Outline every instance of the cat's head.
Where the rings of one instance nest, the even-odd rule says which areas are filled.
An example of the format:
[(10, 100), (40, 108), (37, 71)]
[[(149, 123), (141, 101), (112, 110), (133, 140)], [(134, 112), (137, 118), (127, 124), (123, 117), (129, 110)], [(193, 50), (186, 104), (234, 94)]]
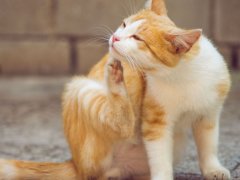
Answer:
[(145, 71), (150, 71), (159, 70), (160, 67), (166, 67), (171, 68), (177, 66), (182, 56), (186, 55), (192, 48), (196, 43), (201, 35), (201, 29), (188, 30), (184, 30), (178, 27), (168, 18), (166, 9), (165, 4), (163, 0), (152, 0), (151, 7), (148, 9), (142, 10), (136, 14), (129, 17), (124, 20), (122, 24), (111, 37), (109, 41), (109, 48), (111, 56), (120, 60), (127, 60), (130, 64), (134, 64), (136, 68), (140, 68)]

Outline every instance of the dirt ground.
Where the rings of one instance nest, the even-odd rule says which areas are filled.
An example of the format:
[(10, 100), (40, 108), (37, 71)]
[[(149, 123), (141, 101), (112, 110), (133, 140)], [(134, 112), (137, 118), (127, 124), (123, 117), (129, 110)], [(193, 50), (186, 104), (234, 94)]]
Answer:
[[(64, 84), (70, 79), (67, 77), (46, 77), (42, 78), (36, 77), (8, 78), (0, 77), (0, 158), (13, 159), (18, 159), (38, 161), (52, 161), (57, 162), (66, 160), (70, 158), (69, 151), (63, 134), (61, 112), (61, 96)], [(240, 179), (240, 93), (240, 73), (232, 73), (233, 85), (230, 95), (225, 105), (221, 119), (220, 150), (219, 155), (222, 163), (232, 170), (232, 176), (236, 179)], [(195, 147), (192, 140), (188, 147), (188, 151), (183, 159), (184, 161), (176, 167), (177, 179), (201, 179), (201, 177), (194, 174), (199, 174)]]

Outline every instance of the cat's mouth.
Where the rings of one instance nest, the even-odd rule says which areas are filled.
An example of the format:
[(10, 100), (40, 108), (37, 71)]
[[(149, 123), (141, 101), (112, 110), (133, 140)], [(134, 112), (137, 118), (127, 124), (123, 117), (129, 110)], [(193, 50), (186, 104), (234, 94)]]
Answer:
[(116, 44), (114, 43), (116, 43), (113, 38), (115, 37), (112, 36), (109, 40), (109, 51), (111, 55), (115, 58), (119, 59), (120, 57), (122, 59), (124, 57), (121, 52), (120, 52), (116, 46)]
[(122, 59), (124, 57), (121, 53), (120, 51), (119, 53), (119, 51), (113, 44), (109, 46), (111, 47), (108, 49), (110, 49), (110, 53), (114, 58), (118, 59)]
[(119, 51), (118, 51), (114, 45), (112, 45), (111, 48), (111, 50), (118, 54), (119, 55), (121, 55)]

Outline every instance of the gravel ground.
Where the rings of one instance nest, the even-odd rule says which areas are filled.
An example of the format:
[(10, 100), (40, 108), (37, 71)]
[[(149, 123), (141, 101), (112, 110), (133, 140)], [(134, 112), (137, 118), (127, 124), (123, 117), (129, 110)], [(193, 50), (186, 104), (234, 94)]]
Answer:
[[(0, 157), (8, 159), (18, 159), (40, 161), (50, 161), (59, 162), (70, 158), (69, 151), (63, 134), (61, 112), (61, 95), (64, 85), (70, 79), (67, 77), (46, 77), (42, 78), (36, 77), (14, 78), (7, 78), (1, 77), (0, 82)], [(240, 73), (232, 73), (233, 85), (230, 95), (225, 105), (221, 120), (220, 147), (219, 155), (223, 164), (232, 170), (232, 174), (235, 179), (240, 179), (240, 92)], [(191, 179), (192, 175), (196, 179), (201, 179), (200, 176), (196, 176), (199, 172), (197, 163), (196, 150), (193, 141), (191, 141), (186, 155), (183, 162), (175, 169), (178, 174), (178, 179)], [(186, 172), (189, 177), (190, 178), (186, 178)]]

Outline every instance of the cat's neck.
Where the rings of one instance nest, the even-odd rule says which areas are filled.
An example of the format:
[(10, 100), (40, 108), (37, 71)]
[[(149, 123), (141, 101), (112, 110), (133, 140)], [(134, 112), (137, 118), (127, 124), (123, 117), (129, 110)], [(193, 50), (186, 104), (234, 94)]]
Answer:
[(198, 70), (197, 69), (197, 63), (192, 61), (195, 61), (195, 57), (194, 59), (188, 60), (182, 59), (179, 64), (175, 67), (174, 68), (164, 67), (159, 68), (159, 70), (158, 71), (146, 73), (146, 76), (149, 78), (154, 79), (158, 81), (161, 81), (168, 84), (175, 84), (175, 85), (179, 83), (188, 83), (196, 80), (197, 78), (196, 74)]
[(217, 60), (222, 58), (208, 39), (204, 37), (202, 37), (199, 41), (199, 45), (198, 43), (199, 48), (198, 52), (193, 55), (184, 57), (180, 60), (180, 62), (177, 66), (173, 68), (161, 66), (158, 71), (146, 73), (146, 75), (148, 78), (157, 80), (167, 84), (175, 84), (173, 85), (181, 84), (194, 83), (197, 81), (203, 81), (203, 77), (211, 77), (211, 74), (213, 74), (217, 71), (224, 66), (224, 62), (223, 61), (219, 61)]

